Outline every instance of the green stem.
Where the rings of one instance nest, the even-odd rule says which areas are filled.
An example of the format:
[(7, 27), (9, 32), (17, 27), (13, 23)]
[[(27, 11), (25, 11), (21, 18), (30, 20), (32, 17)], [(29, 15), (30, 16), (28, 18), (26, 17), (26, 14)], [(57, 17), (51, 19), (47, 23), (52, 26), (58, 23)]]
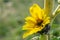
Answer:
[(44, 0), (44, 5), (45, 13), (49, 14), (51, 17), (52, 13), (53, 3), (53, 0)]
[(50, 24), (52, 27), (53, 22), (56, 17), (56, 16), (60, 14), (60, 8), (58, 9), (54, 12), (54, 16), (53, 14), (52, 17), (51, 24)]
[[(44, 0), (44, 9), (46, 14), (49, 14), (50, 17), (52, 14), (53, 2), (53, 0)], [(41, 40), (50, 40), (50, 34), (46, 34), (48, 35), (42, 35), (40, 39)]]
[(46, 34), (40, 36), (40, 40), (48, 40), (48, 35), (44, 35)]
[(53, 13), (52, 17), (53, 19), (56, 15), (60, 13), (60, 6), (59, 4)]

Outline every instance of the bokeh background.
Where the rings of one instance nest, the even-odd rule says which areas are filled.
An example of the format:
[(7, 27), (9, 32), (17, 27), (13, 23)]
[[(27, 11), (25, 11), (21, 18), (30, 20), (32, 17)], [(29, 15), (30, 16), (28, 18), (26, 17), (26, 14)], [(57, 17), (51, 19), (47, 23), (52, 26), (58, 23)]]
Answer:
[[(23, 34), (22, 27), (24, 25), (25, 19), (24, 18), (30, 15), (29, 11), (29, 7), (33, 4), (36, 3), (40, 6), (41, 6), (42, 9), (44, 5), (44, 0), (0, 0), (0, 40), (23, 40), (22, 37), (22, 32)], [(57, 15), (53, 23), (50, 31), (51, 39), (52, 40), (60, 40), (60, 14), (58, 15)], [(54, 0), (54, 4), (53, 11), (55, 10), (58, 4), (57, 0)], [(28, 40), (30, 40), (29, 38)], [(26, 38), (26, 40), (27, 40), (27, 39)]]

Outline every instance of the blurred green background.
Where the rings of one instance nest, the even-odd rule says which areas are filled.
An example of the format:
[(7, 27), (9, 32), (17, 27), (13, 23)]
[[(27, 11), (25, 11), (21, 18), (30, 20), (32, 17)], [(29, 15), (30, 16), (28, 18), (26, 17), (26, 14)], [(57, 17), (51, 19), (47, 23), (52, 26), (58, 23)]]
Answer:
[[(0, 0), (0, 40), (23, 40), (22, 37), (22, 33), (23, 33), (22, 29), (23, 23), (24, 25), (25, 19), (24, 18), (30, 15), (29, 11), (29, 7), (33, 4), (35, 3), (39, 4), (39, 7), (40, 5), (42, 9), (44, 5), (44, 1), (42, 0)], [(51, 40), (60, 40), (60, 15), (57, 15), (57, 16), (54, 21), (51, 28), (50, 32), (51, 36)], [(53, 12), (57, 6), (58, 5), (57, 0), (54, 0), (54, 3)], [(26, 38), (26, 40), (27, 40), (27, 39)], [(29, 40), (30, 40), (30, 39), (29, 38)]]

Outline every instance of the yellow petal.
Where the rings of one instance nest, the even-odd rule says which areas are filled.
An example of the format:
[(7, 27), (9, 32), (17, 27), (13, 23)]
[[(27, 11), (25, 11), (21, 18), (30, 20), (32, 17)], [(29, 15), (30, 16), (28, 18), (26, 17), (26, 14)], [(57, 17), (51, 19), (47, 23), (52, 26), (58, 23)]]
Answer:
[(43, 23), (43, 24), (47, 25), (46, 24), (50, 23), (50, 17), (46, 17), (46, 18)]
[(37, 33), (37, 32), (42, 30), (45, 26), (43, 27), (41, 26), (37, 28), (36, 27), (30, 30), (23, 34), (23, 38), (25, 38), (35, 33)]
[(35, 24), (36, 23), (36, 19), (35, 19), (32, 17), (28, 17), (24, 19), (27, 20), (25, 21), (31, 23)]
[(42, 9), (36, 4), (32, 4), (34, 5), (30, 7), (30, 12), (33, 18), (34, 17), (35, 19), (39, 18), (42, 19)]
[(24, 23), (27, 23), (23, 26), (23, 30), (32, 30), (30, 29), (34, 28), (35, 23), (36, 25), (36, 20), (35, 19), (31, 17), (29, 17), (25, 18), (26, 22)]
[(45, 12), (46, 11), (42, 10), (42, 20), (45, 20), (47, 16), (47, 14), (43, 12)]
[(31, 30), (26, 32), (26, 33), (23, 34), (23, 38), (25, 38), (39, 31), (41, 29), (37, 28), (35, 28)]
[(30, 30), (34, 28), (34, 24), (30, 24), (28, 23), (24, 25), (22, 29), (23, 30)]

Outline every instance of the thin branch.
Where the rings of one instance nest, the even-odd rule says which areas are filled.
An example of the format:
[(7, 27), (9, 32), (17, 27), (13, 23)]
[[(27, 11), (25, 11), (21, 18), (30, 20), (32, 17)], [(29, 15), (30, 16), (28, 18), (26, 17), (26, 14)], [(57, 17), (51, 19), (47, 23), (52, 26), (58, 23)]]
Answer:
[(52, 16), (53, 19), (60, 11), (60, 5), (59, 4), (53, 13)]

